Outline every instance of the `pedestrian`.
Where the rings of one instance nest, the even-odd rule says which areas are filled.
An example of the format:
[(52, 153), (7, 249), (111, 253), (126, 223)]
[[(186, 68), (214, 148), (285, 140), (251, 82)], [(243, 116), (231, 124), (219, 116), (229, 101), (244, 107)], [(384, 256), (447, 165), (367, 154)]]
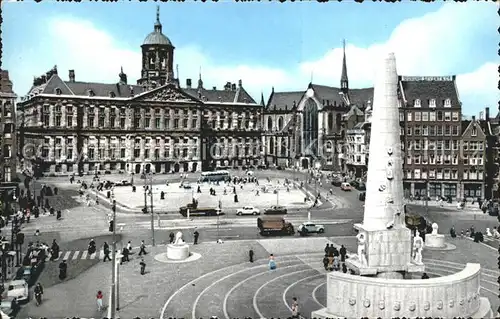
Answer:
[(143, 239), (141, 242), (139, 256), (142, 256), (143, 254), (146, 255), (147, 253), (145, 249), (145, 244)]
[(296, 297), (293, 297), (292, 300), (291, 310), (292, 312), (292, 318), (299, 318), (299, 308), (298, 301)]
[(124, 261), (128, 262), (130, 261), (129, 258), (129, 252), (127, 248), (125, 246), (122, 250), (122, 255), (123, 255), (121, 263), (126, 262)]
[(333, 257), (333, 269), (336, 271), (340, 270), (340, 259), (338, 255), (337, 255)]
[(328, 243), (327, 243), (324, 250), (325, 254), (328, 254), (330, 250), (330, 247)]
[(131, 241), (128, 241), (127, 246), (127, 250), (128, 248), (129, 253), (131, 253), (132, 249)]
[(174, 241), (174, 238), (175, 236), (173, 232), (172, 231), (169, 235), (170, 240), (169, 242), (171, 245)]
[(196, 229), (196, 227), (193, 236), (194, 234), (194, 245), (197, 245), (198, 243), (199, 233)]
[(102, 310), (103, 306), (103, 296), (102, 291), (98, 291), (96, 296), (97, 306), (97, 310), (100, 312)]
[(249, 251), (249, 262), (252, 263), (253, 263), (254, 253), (254, 252), (251, 248)]
[(106, 262), (107, 260), (111, 261), (111, 259), (109, 255), (110, 251), (109, 244), (108, 246), (107, 242), (104, 242), (103, 248), (104, 254), (103, 262)]
[(325, 253), (325, 255), (323, 259), (323, 263), (325, 271), (326, 270), (328, 270), (328, 265), (329, 261), (328, 257), (328, 253)]
[(146, 264), (143, 258), (142, 257), (140, 264), (140, 271), (141, 275), (144, 275), (145, 273)]
[(276, 263), (274, 259), (274, 255), (272, 254), (270, 254), (269, 259), (269, 263), (268, 263), (270, 271), (271, 270), (275, 270), (276, 268)]
[(66, 260), (64, 260), (60, 263), (59, 268), (59, 279), (62, 280), (66, 278), (67, 274), (67, 265)]
[(429, 279), (429, 275), (428, 277), (427, 273), (424, 272), (421, 278), (422, 279)]
[(345, 258), (347, 253), (346, 249), (343, 244), (340, 249), (341, 262), (345, 262)]
[(342, 266), (342, 271), (343, 273), (347, 273), (347, 267), (345, 263), (343, 263)]

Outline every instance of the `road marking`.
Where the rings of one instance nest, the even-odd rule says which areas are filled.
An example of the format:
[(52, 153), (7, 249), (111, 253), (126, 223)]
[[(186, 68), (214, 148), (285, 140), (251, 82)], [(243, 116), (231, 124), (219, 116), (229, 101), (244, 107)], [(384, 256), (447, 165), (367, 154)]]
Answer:
[[(253, 299), (253, 306), (255, 311), (257, 312), (258, 318), (265, 318), (262, 313), (261, 313), (257, 303), (257, 299), (258, 295), (262, 289), (270, 283), (283, 278), (284, 277), (297, 274), (302, 273), (309, 271), (315, 271), (315, 269), (311, 268), (307, 269), (284, 274), (276, 277), (268, 281), (259, 287), (254, 294)], [(318, 275), (317, 273), (316, 275), (308, 277), (304, 279), (301, 280), (304, 281), (311, 278), (321, 276), (325, 276), (322, 274)]]
[(94, 253), (90, 255), (89, 258), (90, 259), (95, 259), (96, 255), (96, 253)]
[(88, 252), (87, 250), (83, 251), (82, 254), (81, 259), (86, 259)]
[(312, 297), (313, 299), (320, 307), (325, 308), (325, 306), (320, 303), (316, 296), (317, 290), (321, 287), (327, 284), (325, 283), (327, 282), (324, 282), (315, 287), (313, 291), (312, 292)]
[(218, 230), (216, 229), (208, 229), (204, 231), (211, 232), (217, 232), (219, 229), (219, 231), (224, 230), (224, 231), (233, 230), (230, 228), (219, 228)]
[(68, 260), (71, 254), (71, 251), (69, 251), (67, 252), (66, 253), (64, 257), (63, 260)]
[(99, 260), (103, 260), (104, 258), (104, 250), (100, 250), (99, 256)]
[(62, 256), (62, 252), (58, 252), (60, 253), (52, 260), (56, 261), (60, 259), (59, 258)]
[(75, 251), (75, 252), (72, 259), (75, 260), (78, 258), (79, 252), (80, 251)]

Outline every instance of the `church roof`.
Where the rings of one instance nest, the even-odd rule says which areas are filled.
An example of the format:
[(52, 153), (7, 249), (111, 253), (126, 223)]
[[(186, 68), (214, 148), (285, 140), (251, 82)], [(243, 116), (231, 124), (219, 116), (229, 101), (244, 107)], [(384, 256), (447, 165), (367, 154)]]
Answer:
[(291, 110), (294, 105), (298, 105), (304, 94), (304, 91), (284, 92), (275, 92), (273, 91), (266, 106), (267, 109), (272, 110)]
[(374, 88), (364, 88), (360, 89), (349, 89), (348, 94), (350, 103), (356, 105), (361, 108), (363, 109), (367, 107), (368, 103), (368, 101), (371, 101), (372, 106), (373, 104)]
[(333, 87), (315, 84), (310, 84), (310, 87), (314, 90), (316, 98), (324, 105), (334, 105), (340, 106), (346, 103), (345, 102), (342, 95), (340, 94), (341, 92), (340, 88)]

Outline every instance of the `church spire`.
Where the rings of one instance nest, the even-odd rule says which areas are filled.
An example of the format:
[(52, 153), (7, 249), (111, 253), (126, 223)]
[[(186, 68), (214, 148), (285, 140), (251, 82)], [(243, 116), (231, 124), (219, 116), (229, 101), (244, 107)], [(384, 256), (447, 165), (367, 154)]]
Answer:
[(345, 43), (345, 38), (343, 41), (343, 60), (342, 64), (341, 83), (341, 90), (345, 95), (348, 91), (348, 84), (347, 67), (346, 62)]
[(159, 5), (157, 5), (156, 20), (154, 27), (155, 32), (162, 33), (162, 26), (160, 20), (160, 10)]
[(265, 106), (264, 100), (264, 96), (262, 90), (261, 92), (261, 99), (260, 104), (261, 106)]

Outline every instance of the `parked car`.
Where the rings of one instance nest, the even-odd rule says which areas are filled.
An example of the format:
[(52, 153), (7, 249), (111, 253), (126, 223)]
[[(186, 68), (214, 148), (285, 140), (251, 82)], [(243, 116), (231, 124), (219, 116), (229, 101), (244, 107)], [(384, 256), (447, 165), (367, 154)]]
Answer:
[(14, 280), (9, 283), (7, 293), (7, 297), (10, 298), (17, 298), (17, 301), (21, 303), (23, 302), (27, 302), (29, 299), (29, 289), (28, 284), (25, 280), (21, 279), (19, 280)]
[(183, 188), (186, 189), (191, 189), (192, 187), (190, 183), (189, 182), (186, 182), (182, 183)]
[(364, 192), (359, 193), (358, 198), (360, 201), (365, 201), (366, 197), (366, 192), (362, 191)]
[(352, 189), (352, 187), (350, 183), (345, 182), (340, 185), (342, 186), (340, 186), (343, 191), (351, 191)]
[(335, 179), (333, 180), (332, 180), (331, 184), (336, 187), (340, 187), (342, 183), (340, 179)]
[(242, 208), (237, 210), (236, 215), (240, 216), (245, 215), (260, 215), (260, 211), (252, 206), (246, 206)]
[(325, 229), (324, 225), (315, 224), (310, 222), (304, 222), (306, 223), (302, 223), (298, 228), (298, 232), (303, 236), (309, 233), (324, 233)]
[(360, 191), (364, 191), (366, 190), (366, 186), (365, 183), (361, 182), (360, 182), (356, 188), (356, 189)]
[(266, 215), (277, 214), (287, 214), (287, 210), (285, 207), (279, 206), (271, 206), (271, 207), (264, 210), (264, 214)]
[(12, 318), (10, 316), (12, 313), (14, 309), (13, 310), (12, 304), (13, 298), (2, 298), (2, 300), (0, 302), (0, 318), (4, 319), (8, 319)]

